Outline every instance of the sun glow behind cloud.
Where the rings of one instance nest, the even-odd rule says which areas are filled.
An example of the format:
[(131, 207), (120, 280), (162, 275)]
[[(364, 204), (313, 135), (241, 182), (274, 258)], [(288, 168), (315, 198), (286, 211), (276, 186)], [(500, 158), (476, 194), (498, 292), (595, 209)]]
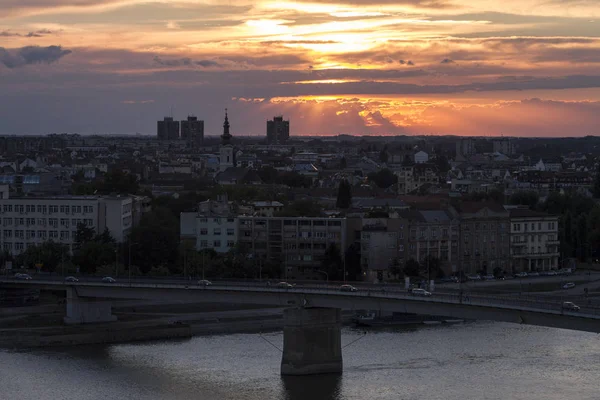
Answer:
[[(598, 105), (594, 100), (600, 98), (600, 3), (589, 1), (567, 2), (556, 0), (400, 0), (393, 2), (382, 0), (275, 1), (269, 0), (126, 0), (3, 0), (0, 5), (0, 90), (23, 102), (0, 100), (0, 119), (7, 122), (2, 133), (36, 130), (13, 107), (37, 102), (33, 88), (77, 104), (76, 97), (94, 93), (97, 109), (109, 109), (114, 116), (121, 112), (128, 130), (132, 107), (138, 107), (150, 115), (174, 104), (181, 110), (206, 109), (208, 119), (229, 102), (243, 120), (239, 123), (253, 133), (262, 133), (262, 119), (282, 113), (292, 116), (295, 133), (455, 133), (474, 134), (482, 130), (492, 134), (511, 131), (520, 134), (588, 134), (600, 125)], [(52, 101), (36, 107), (57, 118), (58, 123), (78, 116), (62, 115), (48, 106)], [(153, 131), (152, 120), (135, 130)], [(219, 121), (207, 122), (207, 130), (219, 128)], [(105, 91), (108, 87), (119, 93), (118, 99)], [(109, 103), (130, 106), (112, 109)]]

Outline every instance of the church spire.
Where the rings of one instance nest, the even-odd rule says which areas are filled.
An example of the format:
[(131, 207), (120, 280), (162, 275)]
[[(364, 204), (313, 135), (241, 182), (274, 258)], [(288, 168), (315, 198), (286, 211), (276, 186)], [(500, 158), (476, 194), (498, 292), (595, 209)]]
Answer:
[(225, 117), (223, 125), (223, 133), (221, 136), (223, 146), (224, 145), (229, 144), (232, 138), (232, 136), (229, 131), (230, 127), (228, 116), (227, 109), (225, 109)]

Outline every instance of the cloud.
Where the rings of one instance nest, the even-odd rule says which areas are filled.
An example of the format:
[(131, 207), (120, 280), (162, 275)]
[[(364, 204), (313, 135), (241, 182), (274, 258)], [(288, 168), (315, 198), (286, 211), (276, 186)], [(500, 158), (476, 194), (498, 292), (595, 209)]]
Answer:
[(48, 35), (56, 33), (47, 29), (40, 29), (42, 30), (32, 31), (28, 32), (27, 34), (23, 34), (15, 32), (5, 31), (0, 32), (0, 37), (25, 37), (29, 38), (36, 37), (42, 37)]
[(412, 62), (414, 61), (409, 60), (405, 60), (401, 59), (400, 61), (399, 59), (399, 63), (402, 65), (413, 66), (416, 65)]
[(451, 64), (456, 62), (451, 59), (447, 58), (444, 59), (439, 63), (444, 64)]
[(156, 55), (153, 60), (157, 64), (162, 66), (173, 67), (185, 66), (190, 67), (195, 65), (200, 66), (205, 68), (214, 67), (218, 67), (222, 66), (217, 62), (212, 60), (192, 60), (191, 58), (187, 57), (176, 59), (164, 59)]
[(46, 47), (34, 46), (28, 46), (17, 49), (6, 49), (0, 46), (0, 63), (9, 68), (15, 68), (22, 67), (26, 65), (37, 64), (50, 64), (56, 62), (63, 57), (71, 53), (73, 51), (64, 49), (60, 46), (51, 46)]

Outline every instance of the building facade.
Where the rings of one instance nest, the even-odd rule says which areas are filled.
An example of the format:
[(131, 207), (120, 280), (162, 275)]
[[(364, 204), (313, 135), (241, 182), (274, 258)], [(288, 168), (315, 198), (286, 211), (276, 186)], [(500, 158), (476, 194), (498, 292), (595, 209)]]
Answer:
[(510, 228), (509, 213), (501, 205), (480, 203), (464, 203), (457, 207), (457, 211), (460, 218), (460, 234), (461, 238), (459, 262), (459, 266), (465, 274), (471, 274), (480, 273), (484, 275), (493, 273), (496, 267), (508, 272), (510, 264)]
[(180, 125), (179, 121), (174, 121), (173, 117), (165, 117), (163, 121), (157, 121), (157, 136), (158, 140), (179, 140), (179, 135)]
[(89, 196), (24, 197), (17, 197), (11, 198), (8, 194), (8, 188), (4, 187), (1, 191), (0, 206), (1, 243), (2, 249), (14, 255), (18, 255), (31, 245), (38, 245), (46, 241), (50, 240), (68, 245), (71, 252), (76, 235), (78, 225), (83, 224), (99, 233), (108, 229), (112, 237), (118, 242), (122, 242), (126, 240), (133, 226), (133, 199), (128, 196), (117, 197)]
[(526, 271), (524, 272), (547, 271), (559, 268), (559, 257), (560, 257), (558, 232), (558, 216), (553, 216), (545, 213), (537, 212), (525, 209), (514, 209), (510, 211), (510, 251), (512, 259), (512, 268), (514, 272)]
[(285, 121), (282, 116), (276, 116), (271, 120), (267, 121), (267, 139), (268, 143), (273, 144), (278, 144), (285, 143), (289, 138), (289, 120)]
[(408, 221), (402, 218), (363, 218), (360, 235), (361, 247), (361, 266), (366, 280), (371, 281), (381, 281), (392, 277), (390, 270), (393, 265), (403, 266), (406, 261), (408, 232)]
[(192, 145), (197, 147), (202, 145), (204, 138), (204, 120), (198, 120), (196, 116), (188, 116), (186, 120), (181, 120), (181, 139), (186, 141)]

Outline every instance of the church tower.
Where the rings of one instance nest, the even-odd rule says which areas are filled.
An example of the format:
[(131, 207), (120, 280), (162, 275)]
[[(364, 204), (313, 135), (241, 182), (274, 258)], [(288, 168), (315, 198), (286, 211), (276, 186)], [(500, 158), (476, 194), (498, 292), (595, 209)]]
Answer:
[(219, 160), (220, 166), (219, 170), (222, 172), (231, 167), (235, 167), (234, 156), (234, 149), (232, 143), (231, 145), (232, 136), (229, 131), (230, 125), (228, 119), (227, 109), (225, 109), (225, 118), (223, 126), (223, 133), (221, 136), (220, 159)]

